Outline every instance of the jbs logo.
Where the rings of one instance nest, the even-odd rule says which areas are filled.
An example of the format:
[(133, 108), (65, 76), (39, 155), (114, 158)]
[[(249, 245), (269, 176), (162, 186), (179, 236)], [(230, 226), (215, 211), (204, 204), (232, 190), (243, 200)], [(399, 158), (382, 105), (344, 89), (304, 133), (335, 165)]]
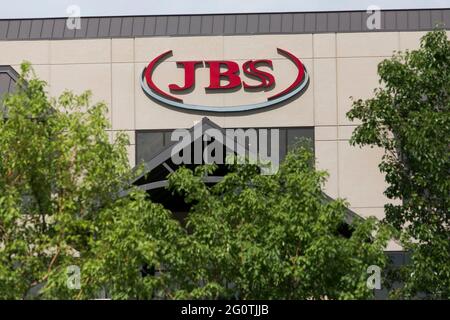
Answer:
[[(233, 89), (239, 87), (243, 84), (245, 89), (258, 88), (267, 88), (272, 86), (276, 83), (273, 75), (267, 72), (263, 71), (257, 69), (258, 65), (266, 65), (273, 68), (272, 61), (270, 60), (249, 60), (243, 64), (242, 68), (245, 75), (252, 77), (261, 82), (257, 85), (249, 85), (238, 76), (240, 70), (239, 66), (236, 62), (230, 61), (183, 61), (177, 62), (177, 65), (183, 68), (185, 72), (185, 81), (184, 86), (181, 87), (176, 84), (170, 84), (169, 87), (171, 91), (183, 91), (191, 89), (195, 83), (195, 71), (197, 66), (208, 66), (210, 73), (210, 85), (204, 89), (211, 90), (220, 90)], [(228, 83), (224, 85), (220, 83), (224, 78)], [(146, 77), (150, 77), (150, 73), (147, 73)], [(172, 97), (174, 99), (181, 101), (178, 98)]]
[[(177, 61), (176, 64), (184, 73), (184, 83), (172, 83), (168, 84), (167, 88), (158, 87), (155, 82), (154, 75), (155, 70), (160, 63), (172, 55), (172, 50), (168, 51), (158, 56), (149, 63), (142, 73), (141, 85), (145, 93), (155, 100), (173, 107), (199, 111), (214, 112), (233, 112), (254, 110), (271, 106), (284, 101), (302, 92), (307, 87), (309, 79), (308, 73), (300, 60), (290, 52), (278, 48), (277, 52), (292, 62), (297, 71), (297, 74), (293, 82), (287, 87), (277, 92), (274, 90), (276, 82), (275, 75), (266, 70), (273, 70), (273, 61), (268, 59), (250, 60), (243, 62), (241, 66), (236, 62), (227, 60), (185, 61)], [(237, 90), (242, 89), (249, 92), (254, 92), (260, 90), (271, 91), (275, 92), (268, 96), (266, 101), (254, 104), (219, 107), (215, 106), (199, 105), (184, 103), (182, 99), (176, 96), (177, 93), (183, 93), (190, 92), (194, 87), (196, 83), (196, 76), (200, 69), (208, 69), (209, 75), (209, 85), (205, 87), (206, 94), (216, 92), (221, 92), (225, 93), (231, 90)], [(268, 67), (263, 70), (262, 67)]]

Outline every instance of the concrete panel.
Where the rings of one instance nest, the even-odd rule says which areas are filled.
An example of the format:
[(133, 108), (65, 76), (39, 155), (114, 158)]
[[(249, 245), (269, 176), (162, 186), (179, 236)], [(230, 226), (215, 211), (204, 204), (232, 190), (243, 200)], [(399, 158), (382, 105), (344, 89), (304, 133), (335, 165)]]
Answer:
[(336, 57), (336, 34), (315, 34), (314, 36), (313, 34), (314, 56), (316, 58), (332, 58)]
[(135, 77), (133, 63), (121, 63), (119, 64), (112, 64), (112, 125), (113, 129), (128, 130), (134, 129), (135, 123), (134, 93)]
[[(87, 90), (92, 90), (92, 103), (94, 104), (101, 101), (105, 102), (109, 108), (111, 105), (111, 64), (73, 64), (71, 65), (51, 65), (50, 70), (50, 94), (53, 96), (58, 96), (65, 90), (70, 90), (77, 94), (79, 94)], [(111, 115), (109, 111), (108, 113), (109, 120)]]
[(346, 118), (346, 113), (351, 109), (352, 103), (352, 99), (366, 99), (372, 97), (375, 88), (379, 87), (377, 71), (377, 66), (384, 58), (337, 58), (337, 74), (338, 110), (338, 123), (341, 125), (353, 124)]
[(111, 40), (107, 39), (90, 39), (86, 40), (78, 40), (50, 41), (50, 64), (64, 64), (87, 63), (111, 63)]
[(346, 125), (344, 126), (339, 126), (338, 129), (338, 139), (341, 140), (346, 140), (347, 142), (351, 138), (356, 127), (357, 126), (350, 125)]
[(378, 166), (381, 160), (383, 153), (382, 149), (366, 147), (362, 148), (352, 146), (346, 141), (338, 141), (339, 186), (339, 197), (347, 199), (352, 207), (363, 207), (367, 208), (376, 207), (383, 207), (389, 200), (382, 194), (386, 188), (386, 184), (384, 180), (384, 176), (380, 173)]
[(314, 83), (314, 101), (315, 125), (337, 125), (337, 94), (336, 71), (336, 59), (314, 59), (314, 72), (312, 80)]
[(385, 216), (384, 209), (383, 205), (379, 207), (364, 208), (358, 207), (351, 207), (350, 209), (359, 215), (364, 218), (375, 217), (380, 220), (384, 218)]
[(223, 37), (186, 37), (178, 38), (170, 37), (168, 38), (135, 38), (135, 56), (136, 62), (144, 62), (148, 63), (159, 55), (167, 51), (172, 50), (173, 52), (173, 56), (164, 61), (196, 60), (203, 58), (212, 60), (223, 58)]
[(372, 57), (384, 56), (387, 57), (392, 55), (394, 50), (398, 50), (398, 32), (375, 32), (373, 33), (341, 33), (337, 34), (337, 57), (359, 57), (363, 56)]
[(14, 41), (0, 42), (0, 65), (10, 65), (19, 64), (24, 61), (28, 61), (34, 64), (49, 64), (49, 42), (44, 40), (45, 41)]
[(338, 127), (336, 126), (315, 126), (315, 140), (318, 141), (337, 141), (337, 137)]
[(129, 162), (131, 168), (135, 166), (136, 165), (135, 154), (135, 145), (129, 145), (131, 146), (127, 146), (127, 151)]
[(329, 196), (333, 198), (337, 198), (339, 194), (338, 189), (338, 148), (337, 141), (317, 141), (316, 139), (315, 146), (316, 164), (316, 168), (320, 170), (324, 170), (328, 172), (329, 176), (324, 186), (324, 192)]
[(278, 54), (276, 49), (279, 48), (289, 51), (300, 58), (312, 58), (313, 54), (312, 45), (312, 35), (260, 35), (256, 36), (245, 36), (225, 37), (223, 38), (224, 48), (224, 57), (227, 59), (269, 59), (284, 58)]
[(400, 45), (400, 49), (401, 51), (418, 49), (420, 46), (420, 39), (427, 33), (425, 32), (401, 32), (400, 35), (400, 41), (399, 39)]
[(125, 38), (123, 39), (112, 39), (111, 42), (112, 50), (111, 54), (112, 56), (112, 61), (113, 63), (120, 62), (134, 62), (134, 39)]

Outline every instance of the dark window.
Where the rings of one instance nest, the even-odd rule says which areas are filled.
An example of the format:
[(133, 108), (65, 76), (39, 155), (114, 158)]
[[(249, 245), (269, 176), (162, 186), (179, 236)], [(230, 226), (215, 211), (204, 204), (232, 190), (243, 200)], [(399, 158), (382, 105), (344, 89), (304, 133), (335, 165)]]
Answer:
[(171, 131), (167, 130), (162, 131), (136, 131), (136, 158), (139, 163), (142, 159), (146, 162), (150, 160), (165, 148), (170, 142), (170, 135)]
[(307, 139), (311, 140), (313, 148), (314, 148), (314, 130), (315, 129), (307, 127), (309, 128), (290, 128), (286, 129), (287, 131), (287, 147), (288, 151), (292, 149), (292, 148), (298, 140), (303, 139)]
[[(142, 161), (147, 162), (149, 161), (168, 146), (171, 142), (170, 138), (172, 130), (142, 130), (140, 131), (136, 131), (136, 159), (138, 164)], [(288, 128), (257, 128), (260, 129), (279, 129), (279, 135), (280, 159), (284, 159), (288, 151), (291, 150), (297, 140), (302, 139), (310, 139), (314, 151), (314, 127), (290, 127)], [(268, 135), (268, 149), (270, 153), (270, 132)]]

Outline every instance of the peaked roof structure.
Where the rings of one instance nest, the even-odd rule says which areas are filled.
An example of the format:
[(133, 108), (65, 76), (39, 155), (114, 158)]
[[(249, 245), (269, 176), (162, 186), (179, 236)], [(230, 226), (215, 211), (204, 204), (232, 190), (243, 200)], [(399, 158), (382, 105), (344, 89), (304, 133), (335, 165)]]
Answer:
[[(149, 161), (144, 164), (144, 170), (132, 183), (137, 184), (144, 179), (150, 182), (139, 185), (140, 188), (144, 190), (150, 190), (165, 187), (169, 184), (165, 176), (170, 173), (176, 170), (177, 165), (174, 164), (171, 160), (174, 148), (178, 147), (179, 141), (173, 141)], [(185, 133), (193, 137), (191, 144), (203, 138), (203, 136), (208, 129), (214, 129), (218, 130), (224, 134), (225, 139), (229, 139), (224, 133), (224, 129), (206, 117), (203, 118)], [(222, 176), (210, 176), (204, 178), (204, 181), (210, 183), (216, 183), (222, 179)], [(239, 145), (247, 151), (248, 151), (251, 157), (257, 157), (257, 155), (253, 154), (244, 146)], [(154, 180), (159, 178), (157, 177), (165, 177), (161, 180)], [(200, 132), (202, 134), (195, 136), (196, 132)]]
[[(151, 194), (156, 195), (156, 200), (162, 198), (162, 202), (167, 201), (169, 192), (166, 188), (168, 185), (167, 175), (174, 171), (180, 166), (173, 163), (171, 159), (174, 148), (178, 146), (179, 151), (179, 141), (174, 141), (167, 146), (160, 152), (153, 157), (150, 161), (144, 163), (144, 170), (132, 183)], [(201, 129), (201, 135), (194, 137), (192, 143), (202, 138), (204, 133), (209, 129), (217, 129), (224, 133), (224, 129), (205, 116), (202, 120), (189, 129), (187, 134), (194, 134), (196, 130)], [(348, 226), (356, 219), (362, 219), (359, 215), (347, 208), (347, 212), (344, 221)], [(217, 175), (204, 177), (203, 179), (205, 183), (214, 184), (221, 181), (226, 171), (221, 171), (222, 175)], [(323, 195), (324, 203), (335, 200), (324, 193)], [(248, 152), (250, 152), (245, 146), (241, 146)], [(187, 166), (193, 169), (195, 165)]]

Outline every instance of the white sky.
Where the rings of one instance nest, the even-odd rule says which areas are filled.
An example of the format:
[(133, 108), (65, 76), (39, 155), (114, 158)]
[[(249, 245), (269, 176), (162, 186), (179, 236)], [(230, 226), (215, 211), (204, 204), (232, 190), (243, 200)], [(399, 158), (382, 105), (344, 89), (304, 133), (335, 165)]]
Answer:
[(66, 9), (71, 5), (76, 5), (80, 7), (82, 16), (144, 15), (187, 14), (226, 13), (273, 12), (332, 11), (355, 10), (365, 10), (371, 5), (376, 5), (383, 9), (407, 9), (430, 8), (450, 8), (450, 0), (220, 0), (100, 0), (0, 0), (0, 19), (21, 18), (64, 17), (68, 15)]

